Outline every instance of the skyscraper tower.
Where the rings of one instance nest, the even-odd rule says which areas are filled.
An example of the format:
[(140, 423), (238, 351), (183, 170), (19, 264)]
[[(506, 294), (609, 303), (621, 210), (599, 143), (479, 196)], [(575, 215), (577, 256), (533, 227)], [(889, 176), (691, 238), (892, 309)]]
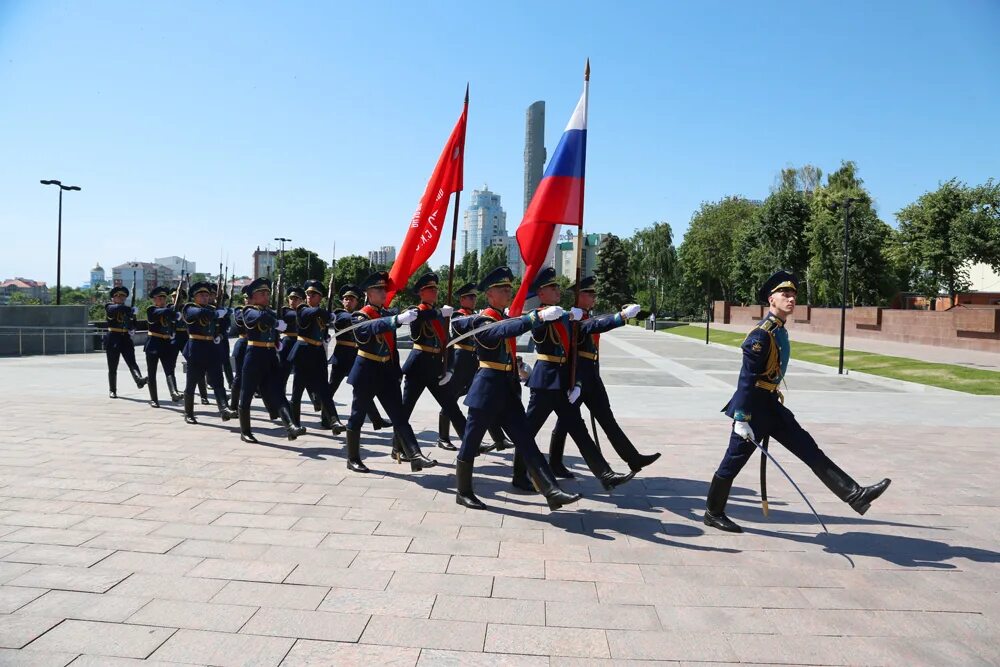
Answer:
[(542, 177), (547, 154), (544, 144), (545, 118), (545, 101), (536, 101), (526, 109), (526, 129), (524, 155), (524, 196), (523, 211), (526, 212), (535, 191)]

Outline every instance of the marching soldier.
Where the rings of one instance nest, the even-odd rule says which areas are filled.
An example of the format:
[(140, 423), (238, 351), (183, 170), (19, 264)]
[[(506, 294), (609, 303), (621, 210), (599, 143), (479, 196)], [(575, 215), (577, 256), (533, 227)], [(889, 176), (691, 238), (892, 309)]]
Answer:
[(123, 286), (116, 286), (110, 291), (111, 303), (105, 304), (107, 331), (103, 339), (108, 367), (109, 398), (117, 398), (117, 371), (119, 359), (123, 357), (138, 388), (143, 388), (147, 381), (142, 375), (135, 358), (134, 345), (130, 336), (135, 327), (135, 319), (136, 309), (123, 303), (129, 294), (129, 290)]
[[(325, 343), (329, 337), (328, 327), (332, 314), (322, 303), (325, 291), (322, 283), (317, 280), (307, 280), (304, 285), (305, 289), (306, 303), (300, 305), (296, 310), (298, 339), (289, 355), (289, 360), (295, 367), (291, 403), (291, 413), (295, 422), (299, 423), (303, 391), (306, 390), (320, 401), (324, 420), (333, 429), (334, 419), (340, 424), (333, 401), (326, 372), (327, 361)], [(335, 434), (343, 431), (335, 429)]]
[(767, 315), (749, 334), (742, 345), (743, 361), (735, 394), (722, 410), (734, 421), (727, 451), (712, 480), (707, 499), (703, 524), (729, 532), (742, 532), (741, 527), (726, 516), (725, 508), (733, 481), (756, 448), (753, 442), (772, 437), (805, 463), (834, 494), (860, 514), (865, 514), (871, 503), (884, 493), (892, 481), (887, 478), (871, 486), (862, 487), (828, 458), (809, 433), (799, 425), (792, 412), (785, 408), (779, 387), (785, 376), (791, 349), (785, 322), (795, 309), (798, 281), (795, 275), (785, 271), (778, 271), (765, 282), (759, 293), (760, 300), (770, 306)]
[(226, 314), (220, 318), (219, 325), (219, 330), (221, 339), (220, 348), (222, 363), (223, 376), (230, 391), (233, 392), (234, 374), (231, 359), (231, 352), (229, 339), (230, 333), (233, 327), (233, 317), (232, 310), (229, 306), (231, 303), (231, 297), (227, 305), (226, 291), (224, 289), (217, 304), (218, 309), (224, 310)]
[[(571, 352), (574, 332), (572, 321), (582, 319), (582, 311), (577, 307), (570, 312), (531, 331), (536, 347), (536, 363), (527, 382), (531, 392), (527, 413), (531, 434), (536, 435), (550, 414), (555, 412), (578, 447), (588, 467), (606, 490), (610, 491), (633, 478), (635, 471), (625, 474), (614, 472), (592, 438), (581, 416), (578, 402), (582, 389), (579, 378), (570, 386), (568, 356)], [(539, 297), (541, 309), (557, 304), (562, 296), (554, 268), (548, 267), (541, 270), (530, 288)], [(532, 489), (525, 475), (523, 462), (515, 454), (513, 486), (526, 490)]]
[(228, 407), (225, 391), (221, 375), (221, 362), (218, 351), (219, 337), (217, 327), (219, 318), (223, 316), (222, 311), (211, 304), (211, 282), (198, 282), (191, 286), (191, 296), (195, 302), (185, 304), (181, 311), (182, 317), (188, 328), (188, 341), (185, 348), (185, 355), (188, 361), (188, 369), (184, 399), (185, 421), (190, 424), (197, 424), (194, 412), (194, 392), (199, 383), (207, 378), (214, 391), (219, 414), (223, 421), (227, 421), (234, 416)]
[[(502, 426), (511, 439), (517, 455), (524, 462), (528, 475), (537, 489), (545, 496), (549, 508), (554, 510), (578, 500), (582, 496), (563, 491), (537, 446), (520, 398), (521, 390), (516, 361), (516, 338), (527, 331), (563, 316), (564, 310), (557, 306), (542, 308), (520, 317), (505, 319), (503, 311), (511, 302), (513, 274), (508, 267), (500, 267), (485, 277), (479, 287), (485, 291), (489, 306), (478, 315), (454, 321), (456, 331), (478, 330), (473, 336), (479, 367), (464, 402), (469, 408), (467, 425), (456, 461), (456, 503), (471, 509), (482, 509), (486, 507), (474, 493), (472, 477), (475, 458), (479, 453), (483, 436), (491, 426)], [(489, 328), (483, 328), (491, 323), (499, 323)]]
[(177, 314), (172, 304), (167, 303), (168, 288), (157, 285), (150, 293), (153, 303), (146, 311), (148, 325), (147, 340), (144, 347), (147, 369), (148, 386), (150, 395), (150, 407), (159, 408), (156, 378), (158, 364), (162, 364), (167, 386), (172, 402), (179, 402), (182, 397), (177, 388), (175, 374), (177, 351), (172, 342), (177, 318)]
[(269, 307), (271, 296), (271, 282), (265, 278), (258, 278), (243, 288), (248, 304), (242, 309), (242, 322), (247, 334), (247, 346), (242, 365), (239, 410), (241, 440), (250, 443), (258, 442), (252, 433), (250, 419), (250, 407), (255, 393), (258, 389), (266, 404), (276, 408), (279, 416), (285, 427), (288, 440), (293, 441), (307, 431), (292, 419), (289, 404), (281, 386), (282, 371), (276, 352), (278, 334), (286, 329), (287, 325), (284, 319), (279, 318)]
[[(331, 366), (330, 377), (331, 396), (335, 395), (344, 379), (348, 376), (356, 361), (359, 346), (353, 337), (336, 338), (334, 351), (330, 361)], [(343, 285), (339, 292), (342, 307), (334, 310), (334, 319), (332, 324), (335, 331), (340, 331), (352, 325), (354, 312), (358, 310), (362, 292), (355, 284)], [(374, 430), (392, 427), (392, 422), (383, 418), (373, 401), (367, 412), (368, 417)], [(335, 434), (341, 434), (346, 428), (334, 410), (331, 426)]]
[(239, 412), (239, 405), (242, 383), (242, 366), (247, 347), (247, 332), (242, 319), (243, 306), (238, 306), (233, 309), (233, 331), (236, 335), (236, 340), (233, 344), (231, 355), (234, 374), (231, 386), (230, 409), (235, 412)]
[(279, 308), (279, 316), (284, 322), (286, 327), (282, 332), (281, 341), (278, 347), (278, 356), (281, 373), (279, 377), (279, 383), (282, 396), (287, 394), (287, 381), (293, 370), (293, 364), (288, 360), (298, 337), (296, 310), (305, 300), (305, 292), (301, 286), (292, 286), (287, 289), (286, 303), (287, 307)]
[(436, 308), (438, 293), (438, 274), (428, 271), (415, 282), (415, 291), (420, 298), (417, 320), (410, 325), (413, 347), (402, 368), (404, 378), (403, 399), (403, 414), (408, 422), (423, 390), (428, 389), (441, 408), (442, 416), (439, 420), (439, 435), (438, 446), (453, 451), (458, 449), (447, 440), (448, 423), (452, 423), (460, 434), (465, 432), (466, 420), (457, 404), (457, 397), (449, 384), (453, 377), (445, 375), (444, 363), (447, 341), (446, 320), (450, 318), (455, 310), (448, 304)]
[[(600, 334), (622, 326), (641, 309), (635, 304), (626, 305), (618, 314), (597, 318), (589, 317), (596, 300), (596, 277), (590, 276), (581, 281), (578, 306), (585, 313), (579, 327), (578, 355), (576, 376), (581, 388), (581, 399), (604, 431), (616, 452), (629, 466), (630, 470), (637, 472), (656, 461), (661, 454), (641, 455), (619, 425), (611, 409), (609, 397), (600, 375), (599, 362), (599, 342)], [(563, 455), (567, 430), (565, 423), (559, 419), (550, 438), (549, 463), (557, 477), (570, 478), (575, 476), (563, 464)]]
[(363, 473), (369, 471), (362, 461), (360, 454), (360, 429), (373, 400), (377, 397), (388, 413), (394, 427), (394, 441), (398, 441), (401, 454), (393, 455), (398, 462), (409, 461), (412, 472), (437, 465), (437, 461), (429, 459), (421, 451), (415, 435), (405, 418), (399, 386), (401, 374), (394, 330), (402, 325), (411, 323), (419, 317), (416, 309), (407, 310), (397, 315), (389, 315), (384, 306), (389, 276), (387, 272), (376, 272), (369, 276), (363, 284), (368, 303), (354, 315), (354, 323), (362, 325), (353, 331), (355, 340), (358, 344), (358, 356), (347, 379), (354, 389), (351, 415), (348, 421), (346, 433), (348, 456), (348, 469)]
[[(448, 384), (454, 393), (456, 401), (467, 394), (478, 369), (478, 360), (473, 344), (457, 343), (452, 348), (449, 368), (453, 374)], [(478, 292), (476, 284), (470, 282), (460, 287), (457, 292), (459, 299), (459, 306), (454, 315), (461, 319), (474, 315)], [(439, 414), (439, 435), (438, 446), (447, 450), (458, 449), (451, 443), (449, 434), (450, 422), (443, 409)], [(499, 426), (491, 426), (488, 431), (494, 445), (483, 449), (481, 453), (495, 448), (499, 452), (512, 446)]]

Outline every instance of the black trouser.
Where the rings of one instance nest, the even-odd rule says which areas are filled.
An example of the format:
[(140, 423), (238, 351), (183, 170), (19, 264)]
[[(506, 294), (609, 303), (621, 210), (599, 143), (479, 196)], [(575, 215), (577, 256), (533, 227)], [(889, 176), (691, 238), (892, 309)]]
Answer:
[[(191, 355), (187, 360), (187, 370), (185, 388), (185, 393), (193, 396), (198, 385), (206, 380), (213, 389), (219, 407), (227, 405), (227, 399), (224, 385), (222, 379), (222, 371), (221, 362), (217, 356), (205, 355), (203, 360), (200, 355)], [(210, 342), (198, 342), (202, 345), (215, 345)]]
[[(634, 468), (633, 463), (637, 465), (640, 454), (618, 423), (610, 405), (610, 401), (603, 381), (598, 377), (596, 381), (590, 381), (586, 382), (582, 391), (582, 401), (588, 408), (591, 414), (600, 425), (619, 457)], [(564, 421), (560, 418), (556, 423), (552, 437), (564, 440), (568, 430)]]
[[(338, 363), (331, 366), (330, 381), (329, 380), (331, 399), (336, 393), (343, 381), (349, 375), (352, 364)], [(373, 401), (368, 409), (366, 413), (368, 418), (373, 424), (383, 420), (378, 412)]]
[(464, 433), (466, 428), (466, 418), (458, 407), (456, 394), (447, 386), (438, 385), (438, 378), (427, 378), (426, 373), (417, 367), (405, 376), (402, 398), (403, 413), (408, 421), (420, 396), (426, 387), (438, 403), (441, 409), (458, 433)]
[(123, 358), (128, 368), (142, 375), (136, 360), (134, 347), (130, 335), (123, 333), (109, 332), (105, 339), (105, 349), (109, 373), (116, 373), (119, 363), (119, 358)]
[[(332, 419), (337, 413), (334, 405), (325, 367), (325, 353), (318, 354), (308, 349), (301, 348), (295, 352), (292, 395), (290, 403), (294, 415), (299, 416), (302, 396), (305, 390), (320, 401), (328, 416)], [(324, 350), (321, 346), (316, 350)]]
[[(810, 468), (815, 470), (818, 465), (828, 460), (811, 435), (800, 426), (791, 412), (776, 400), (773, 406), (767, 409), (755, 409), (750, 424), (758, 443), (769, 436), (781, 444)], [(756, 449), (754, 445), (732, 431), (727, 451), (715, 474), (723, 479), (730, 480), (736, 477)]]

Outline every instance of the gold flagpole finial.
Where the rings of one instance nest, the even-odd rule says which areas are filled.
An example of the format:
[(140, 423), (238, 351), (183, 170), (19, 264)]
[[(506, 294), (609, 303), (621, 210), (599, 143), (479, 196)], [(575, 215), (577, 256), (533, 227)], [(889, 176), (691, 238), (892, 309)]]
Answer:
[(590, 76), (590, 67), (589, 56), (586, 61), (585, 74), (585, 81), (589, 82)]

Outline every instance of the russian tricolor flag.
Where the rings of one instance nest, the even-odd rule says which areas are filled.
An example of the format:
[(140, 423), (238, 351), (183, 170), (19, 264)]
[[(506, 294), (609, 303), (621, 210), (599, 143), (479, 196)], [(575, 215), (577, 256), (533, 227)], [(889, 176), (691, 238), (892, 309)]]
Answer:
[(581, 96), (516, 233), (518, 244), (526, 269), (521, 285), (509, 311), (513, 315), (520, 314), (531, 283), (546, 260), (557, 225), (572, 225), (579, 228), (583, 223), (589, 77), (589, 65), (588, 61), (583, 91)]

